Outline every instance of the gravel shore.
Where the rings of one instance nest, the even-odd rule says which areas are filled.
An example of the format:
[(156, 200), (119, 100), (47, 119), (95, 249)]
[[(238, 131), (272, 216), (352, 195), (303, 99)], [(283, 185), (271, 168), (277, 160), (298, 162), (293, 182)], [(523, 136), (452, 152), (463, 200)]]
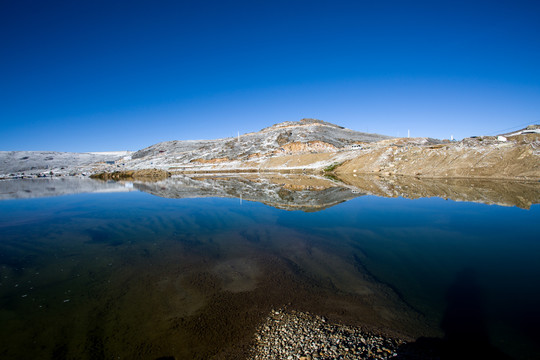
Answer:
[(305, 313), (280, 309), (272, 311), (265, 321), (259, 328), (255, 336), (256, 342), (252, 360), (277, 359), (324, 360), (322, 359), (389, 359), (397, 357), (397, 351), (404, 341), (366, 333), (354, 327), (329, 323), (325, 318)]

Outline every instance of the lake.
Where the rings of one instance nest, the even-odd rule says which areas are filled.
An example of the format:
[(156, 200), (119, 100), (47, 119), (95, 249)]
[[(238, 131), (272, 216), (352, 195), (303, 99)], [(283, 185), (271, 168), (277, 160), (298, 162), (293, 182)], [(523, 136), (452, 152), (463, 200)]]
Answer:
[(531, 359), (540, 357), (536, 342), (539, 337), (540, 269), (540, 183), (357, 177), (334, 179), (311, 176), (269, 174), (261, 176), (197, 176), (172, 178), (156, 183), (104, 182), (75, 178), (0, 181), (0, 355), (2, 359), (68, 358), (91, 359), (155, 359), (172, 356), (181, 359), (236, 358), (248, 350), (256, 327), (270, 310), (284, 307), (324, 315), (329, 319), (412, 341), (420, 337), (435, 339), (474, 329), (474, 335), (514, 358)]

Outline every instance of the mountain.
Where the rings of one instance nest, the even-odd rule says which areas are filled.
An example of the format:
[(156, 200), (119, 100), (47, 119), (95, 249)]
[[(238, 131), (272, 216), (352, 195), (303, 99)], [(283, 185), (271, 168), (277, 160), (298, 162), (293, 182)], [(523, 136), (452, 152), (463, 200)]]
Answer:
[(166, 152), (170, 155), (176, 155), (179, 162), (190, 162), (198, 160), (231, 159), (247, 160), (255, 156), (259, 156), (290, 152), (301, 148), (307, 151), (314, 151), (342, 149), (356, 143), (381, 141), (392, 137), (382, 135), (365, 133), (347, 129), (337, 125), (314, 119), (303, 119), (297, 122), (283, 122), (263, 129), (258, 132), (244, 134), (237, 137), (212, 140), (170, 141), (159, 143), (138, 151), (133, 155), (133, 159), (140, 159), (151, 156), (162, 156)]
[[(392, 139), (388, 136), (359, 132), (330, 123), (315, 119), (303, 119), (296, 122), (283, 122), (263, 129), (257, 132), (244, 134), (237, 137), (211, 140), (171, 141), (159, 143), (133, 153), (133, 160), (127, 165), (132, 169), (157, 168), (169, 170), (192, 171), (200, 172), (211, 171), (222, 171), (236, 169), (243, 171), (258, 171), (262, 169), (283, 170), (317, 169), (324, 163), (327, 166), (333, 163), (335, 155), (341, 151), (349, 150), (354, 146), (358, 147), (383, 140)], [(312, 155), (305, 159), (296, 158), (297, 165), (290, 164), (288, 156), (305, 156)]]
[(256, 132), (225, 139), (172, 141), (162, 142), (132, 153), (94, 153), (86, 154), (31, 152), (0, 152), (0, 178), (76, 175), (84, 175), (120, 172), (114, 176), (105, 176), (101, 178), (129, 178), (132, 173), (134, 178), (143, 171), (162, 174), (166, 177), (171, 174), (208, 173), (255, 173), (270, 172), (326, 174), (341, 177), (351, 174), (375, 174), (383, 176), (409, 176), (435, 178), (486, 178), (536, 180), (540, 179), (540, 126), (534, 125), (513, 133), (496, 136), (476, 136), (457, 141), (440, 140), (428, 138), (394, 138), (382, 135), (359, 132), (316, 119), (303, 119), (279, 123)]

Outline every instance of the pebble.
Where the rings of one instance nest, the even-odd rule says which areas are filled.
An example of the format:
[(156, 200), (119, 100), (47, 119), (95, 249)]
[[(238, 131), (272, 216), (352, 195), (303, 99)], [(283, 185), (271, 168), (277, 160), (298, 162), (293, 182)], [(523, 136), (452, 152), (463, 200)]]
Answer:
[(327, 319), (307, 313), (281, 309), (272, 310), (267, 318), (259, 327), (255, 335), (255, 344), (252, 355), (252, 360), (283, 359), (306, 360), (353, 359), (390, 359), (396, 356), (398, 347), (405, 343), (401, 340), (389, 338), (363, 332), (355, 327), (337, 324), (331, 324)]

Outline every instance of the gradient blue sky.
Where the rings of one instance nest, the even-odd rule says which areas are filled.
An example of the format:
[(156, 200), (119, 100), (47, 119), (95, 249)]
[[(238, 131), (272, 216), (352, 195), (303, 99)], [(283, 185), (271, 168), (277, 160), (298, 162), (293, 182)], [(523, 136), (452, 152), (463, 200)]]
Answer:
[(164, 140), (221, 138), (258, 130), (278, 122), (314, 117), (357, 130), (405, 137), (409, 128), (412, 135), (445, 138), (487, 134), (540, 122), (540, 1), (256, 1), (50, 1), (0, 0), (0, 150), (26, 150), (89, 151), (136, 150)]

